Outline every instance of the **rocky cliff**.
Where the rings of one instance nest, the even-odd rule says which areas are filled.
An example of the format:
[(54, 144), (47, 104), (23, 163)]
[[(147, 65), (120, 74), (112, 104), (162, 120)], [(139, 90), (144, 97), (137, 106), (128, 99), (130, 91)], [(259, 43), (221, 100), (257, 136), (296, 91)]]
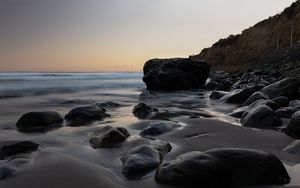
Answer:
[[(199, 55), (190, 56), (191, 59), (198, 60), (207, 60), (211, 65), (212, 69), (217, 70), (233, 71), (246, 69), (261, 61), (268, 63), (266, 60), (270, 59), (270, 56), (282, 56), (276, 54), (284, 53), (286, 58), (286, 51), (292, 46), (293, 48), (297, 47), (300, 52), (300, 48), (298, 44), (300, 44), (300, 0), (296, 0), (291, 6), (287, 8), (281, 13), (262, 21), (251, 27), (245, 30), (241, 34), (235, 35), (230, 35), (227, 39), (222, 39), (215, 43), (212, 47), (203, 49)], [(280, 59), (276, 60), (280, 62)]]

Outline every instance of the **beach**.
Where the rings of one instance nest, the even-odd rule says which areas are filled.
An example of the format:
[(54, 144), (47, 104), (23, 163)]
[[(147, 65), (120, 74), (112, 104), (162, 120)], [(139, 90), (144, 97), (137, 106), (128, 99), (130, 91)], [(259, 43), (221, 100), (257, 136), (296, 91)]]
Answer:
[[(291, 153), (283, 150), (296, 140), (283, 133), (273, 130), (266, 130), (242, 127), (238, 119), (227, 116), (238, 106), (231, 104), (223, 103), (209, 99), (211, 91), (203, 90), (175, 91), (171, 92), (153, 91), (149, 92), (141, 81), (142, 73), (136, 72), (132, 73), (35, 73), (18, 74), (12, 73), (0, 74), (0, 84), (3, 95), (0, 100), (2, 111), (0, 115), (0, 123), (1, 145), (27, 140), (40, 144), (38, 151), (27, 153), (22, 153), (5, 160), (0, 160), (0, 167), (2, 171), (0, 187), (7, 188), (27, 187), (33, 188), (46, 187), (133, 187), (173, 187), (154, 181), (155, 170), (138, 179), (130, 180), (122, 175), (122, 165), (120, 157), (134, 147), (144, 144), (154, 144), (161, 141), (168, 141), (173, 149), (163, 157), (163, 161), (169, 161), (184, 153), (192, 151), (205, 151), (216, 148), (240, 148), (261, 150), (272, 153), (282, 160), (291, 178), (291, 182), (283, 187), (295, 187), (300, 186), (300, 178), (299, 153)], [(72, 108), (106, 102), (113, 102), (120, 105), (116, 107), (107, 107), (106, 112), (112, 116), (100, 121), (94, 121), (84, 125), (73, 127), (64, 122), (63, 126), (49, 131), (43, 132), (26, 133), (18, 131), (15, 125), (21, 115), (33, 111), (56, 111), (63, 116), (69, 112)], [(92, 133), (106, 126), (126, 128), (131, 136), (125, 141), (110, 148), (93, 148), (89, 142)], [(140, 133), (150, 122), (166, 121), (175, 123), (179, 126), (167, 133), (149, 138), (139, 136)], [(140, 119), (134, 116), (132, 112), (134, 106), (141, 102), (153, 106), (163, 113), (160, 119)], [(5, 177), (6, 168), (14, 170)], [(13, 88), (20, 89), (14, 91), (8, 88), (16, 84)]]

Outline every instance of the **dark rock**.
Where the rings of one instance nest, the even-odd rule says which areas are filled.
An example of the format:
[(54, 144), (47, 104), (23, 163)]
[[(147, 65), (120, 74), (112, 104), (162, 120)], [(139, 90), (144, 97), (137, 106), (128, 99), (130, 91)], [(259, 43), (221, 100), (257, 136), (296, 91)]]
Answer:
[(146, 128), (141, 131), (140, 136), (144, 137), (147, 136), (155, 136), (160, 135), (171, 131), (175, 128), (180, 126), (179, 125), (175, 123), (171, 122), (163, 121), (156, 121), (158, 122), (153, 122), (148, 124)]
[[(283, 164), (277, 157), (270, 153), (265, 152), (256, 150), (244, 149), (240, 149), (227, 148), (223, 149), (213, 149), (204, 153), (214, 157), (218, 159), (223, 162), (223, 172), (222, 176), (225, 177), (229, 176), (230, 187), (238, 187), (258, 185), (277, 185), (286, 184), (290, 182), (290, 178)], [(219, 187), (224, 187), (223, 185)]]
[[(71, 110), (65, 117), (65, 118), (68, 122), (75, 123), (79, 123), (78, 126), (81, 123), (85, 123), (97, 120), (102, 120), (107, 117), (110, 117), (110, 115), (104, 112), (107, 110), (100, 108), (96, 106), (85, 106), (83, 107), (78, 107)], [(71, 125), (75, 125), (77, 124), (73, 124)]]
[(156, 172), (155, 178), (157, 182), (183, 187), (209, 187), (213, 188), (222, 187), (227, 187), (223, 181), (221, 175), (223, 164), (220, 160), (210, 155), (201, 152), (193, 151), (195, 152), (190, 152), (182, 155), (178, 157), (174, 160), (168, 162), (164, 162), (164, 163), (160, 165)]
[(172, 150), (172, 147), (170, 143), (164, 140), (160, 140), (156, 139), (151, 141), (151, 146), (155, 149), (159, 151), (162, 155), (162, 156), (168, 153)]
[(300, 110), (300, 100), (293, 100), (295, 101), (291, 101), (289, 104), (289, 107), (296, 108), (294, 109)]
[(210, 94), (209, 98), (212, 99), (216, 100), (221, 98), (227, 94), (228, 94), (228, 92), (222, 91), (214, 91)]
[(282, 122), (275, 114), (273, 110), (269, 107), (264, 105), (262, 106), (260, 106), (250, 111), (250, 112), (243, 116), (241, 120), (241, 124), (246, 127), (268, 129), (276, 127), (281, 126)]
[(50, 129), (55, 127), (59, 127), (62, 126), (63, 118), (56, 112), (47, 111), (45, 112), (30, 112), (25, 114), (17, 121), (16, 126), (17, 127), (19, 131), (29, 132), (34, 131), (42, 131)]
[(106, 102), (102, 103), (97, 103), (94, 105), (100, 108), (117, 108), (121, 106), (120, 104), (113, 102)]
[(270, 99), (276, 98), (282, 96), (289, 98), (293, 98), (296, 96), (297, 96), (299, 89), (299, 84), (297, 80), (292, 78), (286, 78), (268, 86), (262, 89), (261, 88), (261, 92), (269, 96)]
[(210, 90), (214, 90), (220, 85), (218, 83), (214, 81), (212, 81), (208, 82), (205, 86), (205, 89)]
[(296, 111), (296, 109), (291, 107), (284, 107), (277, 109), (275, 112), (275, 114), (280, 118), (291, 118), (291, 117)]
[(273, 101), (277, 103), (279, 107), (287, 107), (289, 104), (289, 99), (287, 97), (279, 96), (281, 97), (274, 98)]
[(153, 59), (146, 62), (143, 69), (144, 73), (143, 81), (147, 84), (147, 89), (152, 90), (179, 90), (194, 89), (198, 89), (202, 85), (204, 85), (210, 73), (210, 67), (206, 62), (202, 61), (196, 61), (188, 59), (182, 58), (175, 58), (173, 59)]
[(24, 153), (28, 153), (33, 152), (37, 150), (39, 146), (39, 144), (29, 141), (24, 141), (20, 142), (14, 143), (7, 145), (5, 145), (0, 148), (0, 160), (2, 160), (8, 157), (19, 154)]
[(115, 144), (120, 143), (126, 140), (130, 135), (128, 131), (124, 128), (120, 127), (115, 128), (110, 126), (106, 126), (100, 130), (93, 133), (89, 141), (94, 148), (104, 148), (113, 146)]
[(238, 90), (234, 90), (228, 94), (222, 97), (220, 100), (228, 103), (241, 104), (245, 102), (253, 93), (261, 89), (261, 87), (257, 86), (253, 86)]
[(290, 122), (288, 126), (287, 127), (288, 133), (292, 136), (298, 138), (300, 138), (300, 110), (296, 112), (292, 115), (292, 116), (290, 120)]
[(153, 108), (149, 106), (144, 103), (140, 103), (136, 105), (133, 110), (133, 114), (140, 119), (145, 119), (150, 118), (154, 116), (158, 113), (158, 109), (154, 108)]
[(247, 106), (251, 104), (255, 101), (259, 100), (260, 99), (268, 99), (268, 97), (262, 93), (258, 91), (258, 92), (253, 93), (247, 100), (243, 105), (243, 106)]
[(254, 102), (250, 105), (247, 107), (246, 108), (245, 112), (247, 113), (260, 106), (264, 106), (263, 105), (270, 107), (273, 111), (278, 109), (279, 108), (277, 103), (271, 100), (259, 99), (261, 100), (258, 100)]
[(121, 157), (121, 160), (123, 165), (122, 172), (125, 177), (131, 179), (133, 179), (141, 177), (147, 174), (153, 170), (158, 167), (162, 160), (162, 156), (160, 152), (152, 147), (148, 145), (141, 145), (132, 149)]
[(233, 82), (231, 80), (227, 79), (222, 79), (224, 80), (220, 80), (218, 83), (220, 84), (214, 89), (218, 90), (223, 91), (229, 91), (233, 84)]

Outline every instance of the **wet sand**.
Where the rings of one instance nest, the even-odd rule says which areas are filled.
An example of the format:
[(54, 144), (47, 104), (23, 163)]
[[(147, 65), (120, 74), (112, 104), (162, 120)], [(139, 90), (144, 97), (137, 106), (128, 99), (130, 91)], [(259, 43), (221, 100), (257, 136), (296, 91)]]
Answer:
[[(40, 144), (39, 150), (30, 154), (22, 154), (0, 161), (0, 168), (8, 168), (14, 170), (10, 176), (0, 181), (0, 188), (38, 188), (43, 187), (47, 188), (82, 187), (99, 187), (164, 188), (173, 187), (157, 183), (154, 178), (155, 170), (139, 180), (128, 180), (122, 174), (122, 165), (120, 159), (121, 155), (136, 146), (143, 144), (152, 144), (155, 140), (140, 137), (138, 133), (149, 123), (158, 120), (140, 120), (133, 116), (132, 109), (140, 101), (156, 107), (167, 116), (169, 120), (177, 123), (181, 126), (168, 133), (152, 138), (159, 140), (167, 140), (173, 147), (172, 151), (164, 156), (164, 160), (171, 160), (181, 154), (191, 151), (204, 151), (214, 148), (246, 148), (257, 149), (273, 153), (283, 161), (291, 177), (291, 184), (281, 187), (291, 187), (300, 186), (300, 156), (282, 150), (295, 140), (282, 133), (271, 130), (258, 130), (241, 127), (238, 120), (227, 116), (237, 106), (224, 104), (208, 99), (210, 92), (198, 91), (186, 91), (170, 93), (164, 92), (156, 92), (145, 95), (140, 95), (143, 90), (132, 89), (124, 91), (104, 91), (82, 92), (70, 95), (66, 94), (50, 94), (45, 96), (21, 98), (10, 98), (5, 100), (0, 100), (4, 111), (1, 115), (0, 132), (1, 137), (0, 145), (4, 145), (13, 141), (29, 140)], [(79, 127), (72, 127), (66, 126), (43, 133), (22, 133), (16, 130), (15, 123), (20, 116), (27, 112), (37, 110), (52, 110), (64, 115), (72, 108), (106, 101), (113, 101), (122, 105), (118, 108), (108, 108), (106, 112), (112, 115), (103, 121), (98, 121)], [(127, 128), (131, 135), (126, 141), (113, 148), (95, 149), (90, 146), (89, 139), (92, 132), (108, 125), (114, 127), (118, 126)]]
[[(72, 133), (74, 137), (66, 138), (66, 135), (59, 135), (64, 139), (58, 139), (59, 129), (39, 136), (35, 135), (33, 140), (41, 144), (41, 148), (38, 151), (31, 154), (21, 154), (9, 161), (1, 161), (1, 166), (5, 165), (17, 169), (14, 174), (0, 183), (1, 187), (8, 188), (26, 187), (31, 188), (46, 187), (75, 187), (138, 187), (171, 187), (156, 183), (154, 179), (154, 171), (139, 180), (128, 180), (122, 175), (120, 158), (121, 154), (138, 145), (152, 142), (150, 139), (142, 138), (137, 135), (141, 129), (145, 127), (149, 122), (154, 120), (142, 120), (127, 126), (126, 126), (132, 136), (126, 141), (118, 145), (114, 148), (98, 149), (93, 149), (88, 143), (88, 136), (90, 131), (102, 125), (93, 126), (82, 128), (64, 127), (64, 132)], [(281, 150), (293, 141), (293, 139), (279, 132), (270, 130), (259, 130), (249, 129), (234, 125), (212, 118), (201, 118), (193, 119), (184, 117), (182, 118), (174, 118), (173, 121), (180, 122), (184, 127), (175, 130), (169, 133), (152, 138), (166, 140), (170, 142), (173, 147), (172, 151), (165, 156), (163, 160), (171, 160), (181, 154), (191, 151), (205, 151), (214, 148), (230, 147), (231, 148), (244, 148), (257, 149), (273, 153), (284, 162), (291, 177), (291, 183), (286, 187), (292, 187), (300, 184), (300, 174), (296, 173), (300, 168), (297, 164), (300, 162), (300, 157)], [(26, 158), (26, 162), (21, 163), (16, 162), (21, 158)], [(24, 135), (25, 137), (29, 138), (31, 135)]]

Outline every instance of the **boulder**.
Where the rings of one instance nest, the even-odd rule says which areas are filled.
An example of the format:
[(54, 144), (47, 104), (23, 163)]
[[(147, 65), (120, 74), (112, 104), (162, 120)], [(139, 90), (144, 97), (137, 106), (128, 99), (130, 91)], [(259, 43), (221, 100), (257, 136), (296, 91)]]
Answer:
[(209, 98), (212, 99), (216, 100), (221, 98), (227, 94), (228, 94), (228, 92), (222, 91), (214, 91), (210, 94)]
[(142, 177), (158, 167), (162, 160), (162, 156), (160, 152), (149, 145), (141, 145), (132, 149), (128, 152), (124, 154), (121, 158), (122, 166), (123, 164), (122, 172), (125, 177), (129, 179), (134, 179)]
[[(210, 150), (204, 153), (214, 157), (223, 162), (223, 171), (222, 177), (229, 177), (230, 183), (230, 187), (238, 187), (260, 185), (277, 185), (286, 184), (290, 182), (290, 178), (284, 166), (280, 160), (274, 155), (263, 151), (247, 149), (229, 148), (222, 149), (216, 149)], [(220, 187), (225, 187), (224, 185)]]
[[(165, 162), (159, 166), (156, 172), (155, 178), (157, 182), (183, 187), (209, 187), (213, 188), (218, 187), (222, 187), (226, 188), (225, 184), (222, 180), (223, 177), (221, 177), (222, 173), (223, 163), (218, 159), (210, 155), (197, 151), (193, 151), (195, 152), (190, 152), (177, 157), (176, 159), (171, 161)], [(229, 182), (229, 177), (225, 179)]]
[(287, 107), (289, 104), (289, 99), (287, 97), (279, 96), (281, 97), (274, 98), (273, 101), (277, 103), (279, 107)]
[(107, 117), (110, 117), (110, 115), (106, 113), (106, 110), (97, 106), (84, 106), (82, 107), (78, 107), (73, 109), (68, 113), (66, 114), (65, 119), (66, 120), (71, 123), (74, 123), (71, 125), (80, 125), (81, 123), (85, 123), (97, 120), (102, 120)]
[(241, 121), (242, 126), (256, 128), (268, 129), (280, 126), (282, 125), (282, 121), (278, 118), (274, 112), (270, 107), (263, 105), (256, 108), (255, 108), (245, 115), (243, 114)]
[(153, 117), (158, 113), (158, 109), (152, 107), (147, 105), (144, 103), (140, 103), (138, 104), (134, 107), (133, 111), (132, 111), (134, 115), (140, 119), (145, 119)]
[(297, 80), (297, 79), (290, 78), (286, 78), (270, 85), (261, 89), (261, 92), (265, 94), (270, 98), (273, 99), (282, 96), (289, 98), (293, 98), (298, 95), (299, 88), (299, 84)]
[(200, 88), (200, 86), (204, 85), (207, 79), (210, 74), (210, 69), (209, 64), (203, 61), (199, 61), (183, 58), (175, 58), (173, 59), (153, 59), (146, 62), (143, 69), (144, 73), (143, 81), (147, 84), (147, 89), (152, 90), (179, 90), (196, 89)]
[(296, 111), (296, 109), (291, 107), (284, 107), (277, 109), (275, 112), (275, 114), (280, 118), (291, 118), (291, 117)]
[(234, 90), (221, 98), (220, 100), (226, 102), (226, 103), (241, 104), (245, 102), (252, 94), (261, 89), (261, 87), (259, 86), (250, 86), (252, 87), (247, 87), (243, 89), (240, 89)]
[(128, 131), (124, 128), (120, 127), (115, 128), (110, 126), (106, 126), (100, 130), (96, 131), (95, 132), (91, 134), (91, 137), (89, 141), (93, 148), (103, 148), (110, 147), (118, 143), (120, 143), (126, 140), (130, 135)]
[(48, 130), (55, 127), (59, 127), (62, 126), (63, 119), (59, 113), (50, 111), (46, 111), (44, 112), (30, 112), (25, 114), (21, 116), (21, 118), (17, 121), (16, 126), (17, 127), (19, 131), (29, 132), (36, 131), (43, 131)]
[(155, 122), (152, 122), (147, 125), (147, 127), (140, 132), (140, 136), (144, 137), (147, 136), (157, 136), (171, 131), (175, 128), (180, 126), (179, 125), (175, 123), (171, 122), (163, 121), (159, 121)]
[(255, 101), (250, 105), (247, 107), (245, 107), (245, 113), (248, 113), (254, 109), (258, 108), (257, 107), (265, 105), (266, 106), (270, 107), (273, 111), (278, 109), (279, 108), (277, 103), (271, 100), (260, 99), (260, 100)]
[(8, 157), (19, 154), (24, 153), (28, 153), (36, 151), (39, 147), (39, 144), (29, 141), (22, 141), (20, 142), (12, 143), (7, 145), (1, 146), (0, 149), (0, 160), (3, 160)]
[(255, 101), (259, 100), (260, 99), (268, 99), (268, 97), (262, 93), (258, 91), (258, 92), (253, 93), (247, 100), (243, 105), (243, 106), (247, 106), (251, 104)]
[(290, 122), (287, 127), (288, 133), (292, 136), (298, 138), (300, 138), (300, 110), (296, 112), (292, 115), (292, 116), (290, 120)]

